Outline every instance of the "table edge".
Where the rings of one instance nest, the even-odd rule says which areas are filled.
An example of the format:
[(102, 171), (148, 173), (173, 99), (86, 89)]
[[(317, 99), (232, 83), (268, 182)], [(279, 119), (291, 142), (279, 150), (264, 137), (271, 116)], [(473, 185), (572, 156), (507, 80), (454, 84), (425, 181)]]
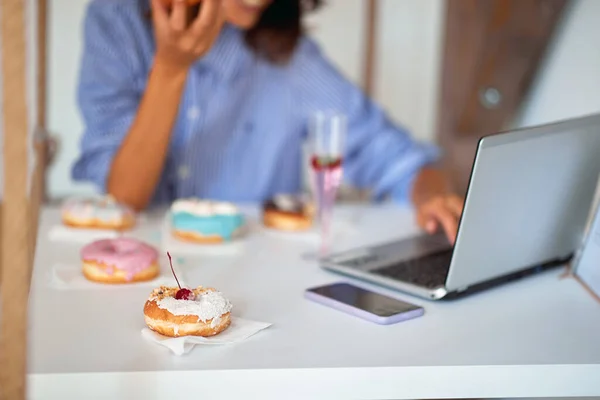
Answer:
[(580, 365), (461, 366), (388, 367), (372, 368), (261, 369), (257, 370), (218, 370), (85, 373), (48, 374), (30, 373), (28, 384), (30, 399), (78, 398), (90, 394), (90, 387), (97, 398), (131, 398), (160, 399), (193, 393), (201, 393), (209, 398), (246, 398), (253, 393), (262, 399), (299, 398), (333, 398), (410, 399), (419, 398), (572, 397), (600, 396), (600, 364)]

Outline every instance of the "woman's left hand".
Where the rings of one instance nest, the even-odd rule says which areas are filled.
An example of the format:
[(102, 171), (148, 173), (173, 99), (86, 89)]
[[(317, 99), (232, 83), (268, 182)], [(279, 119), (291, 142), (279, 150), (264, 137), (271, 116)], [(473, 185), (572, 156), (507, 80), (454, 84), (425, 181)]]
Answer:
[(453, 244), (455, 242), (458, 227), (458, 223), (462, 213), (464, 200), (460, 197), (448, 189), (448, 183), (442, 172), (436, 169), (428, 168), (424, 168), (419, 173), (414, 183), (412, 200), (416, 209), (418, 225), (432, 235), (441, 228), (445, 233), (449, 241)]

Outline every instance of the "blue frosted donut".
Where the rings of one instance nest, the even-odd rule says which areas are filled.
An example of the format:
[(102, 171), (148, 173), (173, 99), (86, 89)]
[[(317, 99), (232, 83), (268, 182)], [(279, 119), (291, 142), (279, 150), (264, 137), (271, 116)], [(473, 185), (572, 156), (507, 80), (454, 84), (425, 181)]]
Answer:
[(237, 207), (231, 203), (203, 200), (191, 198), (189, 199), (181, 199), (174, 202), (171, 207), (171, 223), (173, 235), (182, 240), (203, 243), (217, 243), (225, 241), (229, 241), (240, 235), (245, 223), (244, 218)]

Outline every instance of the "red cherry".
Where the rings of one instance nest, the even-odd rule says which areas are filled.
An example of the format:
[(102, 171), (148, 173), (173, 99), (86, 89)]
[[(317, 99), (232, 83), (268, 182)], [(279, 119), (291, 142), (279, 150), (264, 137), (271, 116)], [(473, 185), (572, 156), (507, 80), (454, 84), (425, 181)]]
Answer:
[(195, 294), (190, 290), (186, 288), (185, 288), (178, 290), (175, 296), (176, 300), (195, 300)]
[(176, 293), (175, 298), (178, 300), (194, 300), (195, 298), (195, 294), (189, 289), (185, 288), (181, 288), (181, 286), (177, 278), (173, 267), (171, 255), (168, 251), (167, 254), (172, 272), (176, 280), (179, 289)]

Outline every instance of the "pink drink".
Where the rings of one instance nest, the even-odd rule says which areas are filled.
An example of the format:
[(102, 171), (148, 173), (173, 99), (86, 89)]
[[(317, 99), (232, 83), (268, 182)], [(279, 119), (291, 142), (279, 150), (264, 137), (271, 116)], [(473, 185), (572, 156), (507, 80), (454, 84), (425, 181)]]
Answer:
[(336, 197), (337, 191), (341, 183), (342, 177), (342, 157), (325, 157), (314, 155), (311, 159), (311, 165), (313, 172), (313, 190), (318, 214), (318, 218), (321, 226), (321, 242), (320, 255), (325, 256), (329, 249), (332, 213)]
[(331, 227), (333, 210), (338, 189), (342, 180), (342, 169), (346, 128), (346, 118), (344, 114), (331, 110), (315, 112), (310, 118), (308, 136), (311, 156), (310, 163), (312, 171), (312, 193), (316, 208), (318, 224), (320, 229), (320, 247), (316, 254), (307, 255), (306, 259), (313, 260), (327, 255), (331, 246)]

